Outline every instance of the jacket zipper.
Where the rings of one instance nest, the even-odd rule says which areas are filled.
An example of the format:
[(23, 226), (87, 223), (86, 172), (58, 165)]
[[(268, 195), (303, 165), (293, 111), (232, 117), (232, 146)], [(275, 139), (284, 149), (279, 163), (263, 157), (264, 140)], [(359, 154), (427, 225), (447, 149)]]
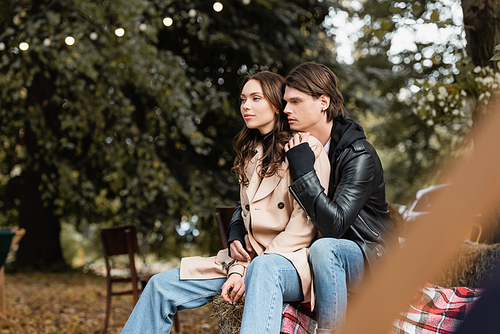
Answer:
[(378, 233), (371, 228), (358, 213), (358, 216), (365, 226), (377, 237), (379, 237)]

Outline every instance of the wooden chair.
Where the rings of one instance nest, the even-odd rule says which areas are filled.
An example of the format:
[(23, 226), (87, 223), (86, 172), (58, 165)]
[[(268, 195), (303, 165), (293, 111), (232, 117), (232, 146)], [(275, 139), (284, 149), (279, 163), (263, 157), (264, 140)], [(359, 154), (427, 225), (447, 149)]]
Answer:
[[(124, 226), (105, 229), (101, 230), (101, 242), (102, 242), (107, 274), (106, 276), (107, 288), (105, 321), (103, 333), (106, 334), (108, 326), (112, 296), (121, 295), (126, 295), (133, 294), (134, 306), (139, 299), (139, 295), (145, 287), (152, 275), (137, 275), (134, 256), (139, 250), (137, 239), (136, 226)], [(111, 270), (110, 257), (117, 255), (128, 255), (130, 272), (130, 276), (125, 277), (111, 276)], [(115, 292), (112, 289), (112, 283), (128, 283), (132, 283), (131, 290)], [(179, 324), (177, 314), (174, 314), (174, 325), (176, 332), (179, 332)], [(137, 287), (140, 281), (141, 287)]]
[(216, 220), (217, 220), (223, 248), (227, 248), (228, 247), (227, 243), (228, 237), (227, 239), (227, 234), (231, 220), (233, 214), (235, 210), (235, 206), (227, 206), (225, 207), (216, 207)]

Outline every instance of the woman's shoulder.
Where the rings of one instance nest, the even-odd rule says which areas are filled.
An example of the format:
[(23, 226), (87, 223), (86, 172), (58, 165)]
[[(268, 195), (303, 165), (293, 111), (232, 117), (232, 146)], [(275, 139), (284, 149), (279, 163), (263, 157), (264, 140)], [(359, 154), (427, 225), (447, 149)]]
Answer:
[[(324, 147), (323, 146), (319, 140), (315, 137), (311, 135), (309, 135), (308, 140), (307, 140), (311, 148), (314, 150), (315, 147), (319, 145), (320, 147)], [(306, 133), (301, 133), (299, 134), (303, 135)]]

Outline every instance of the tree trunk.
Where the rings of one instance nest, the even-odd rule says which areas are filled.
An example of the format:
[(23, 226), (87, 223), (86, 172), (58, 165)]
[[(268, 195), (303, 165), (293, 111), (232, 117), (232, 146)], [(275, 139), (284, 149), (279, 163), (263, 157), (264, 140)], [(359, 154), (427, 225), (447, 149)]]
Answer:
[(60, 227), (59, 220), (53, 215), (54, 207), (52, 204), (44, 207), (38, 187), (40, 180), (37, 173), (33, 171), (24, 171), (24, 183), (21, 193), (20, 226), (26, 229), (26, 234), (21, 241), (17, 254), (17, 265), (23, 269), (46, 270), (51, 271), (61, 269), (65, 266), (60, 241)]
[[(33, 154), (35, 162), (28, 166), (21, 176), (21, 180), (19, 183), (18, 195), (21, 202), (20, 213), (20, 227), (26, 228), (26, 234), (20, 242), (16, 258), (16, 263), (20, 268), (26, 269), (56, 271), (65, 268), (60, 239), (60, 225), (59, 218), (54, 214), (55, 208), (52, 200), (48, 200), (44, 201), (39, 187), (42, 183), (41, 174), (50, 174), (50, 167), (45, 164), (38, 153)], [(29, 125), (26, 128), (26, 143), (29, 151), (39, 150), (36, 144), (37, 140)]]
[(500, 0), (462, 0), (462, 5), (467, 44), (467, 54), (472, 57), (472, 62), (476, 65), (484, 67), (489, 66), (495, 69), (495, 71), (499, 71), (497, 64), (489, 60), (494, 54), (494, 50), (495, 46), (500, 44)]

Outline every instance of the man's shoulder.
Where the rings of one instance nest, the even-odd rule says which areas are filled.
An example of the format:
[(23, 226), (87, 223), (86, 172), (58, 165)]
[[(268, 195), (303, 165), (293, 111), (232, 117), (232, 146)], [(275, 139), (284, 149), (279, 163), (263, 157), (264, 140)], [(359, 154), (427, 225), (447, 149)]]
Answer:
[(350, 145), (355, 152), (359, 152), (366, 151), (373, 154), (377, 154), (375, 149), (374, 147), (368, 140), (364, 139), (358, 139), (355, 141)]
[(352, 158), (357, 156), (360, 157), (364, 155), (369, 156), (377, 160), (379, 159), (376, 151), (374, 147), (368, 140), (364, 139), (358, 139), (353, 141), (349, 146), (345, 148), (341, 154), (341, 157), (350, 157)]
[(355, 152), (360, 152), (364, 150), (366, 150), (365, 146), (363, 142), (363, 141), (367, 141), (363, 139), (359, 139), (355, 141), (354, 141), (351, 146)]

